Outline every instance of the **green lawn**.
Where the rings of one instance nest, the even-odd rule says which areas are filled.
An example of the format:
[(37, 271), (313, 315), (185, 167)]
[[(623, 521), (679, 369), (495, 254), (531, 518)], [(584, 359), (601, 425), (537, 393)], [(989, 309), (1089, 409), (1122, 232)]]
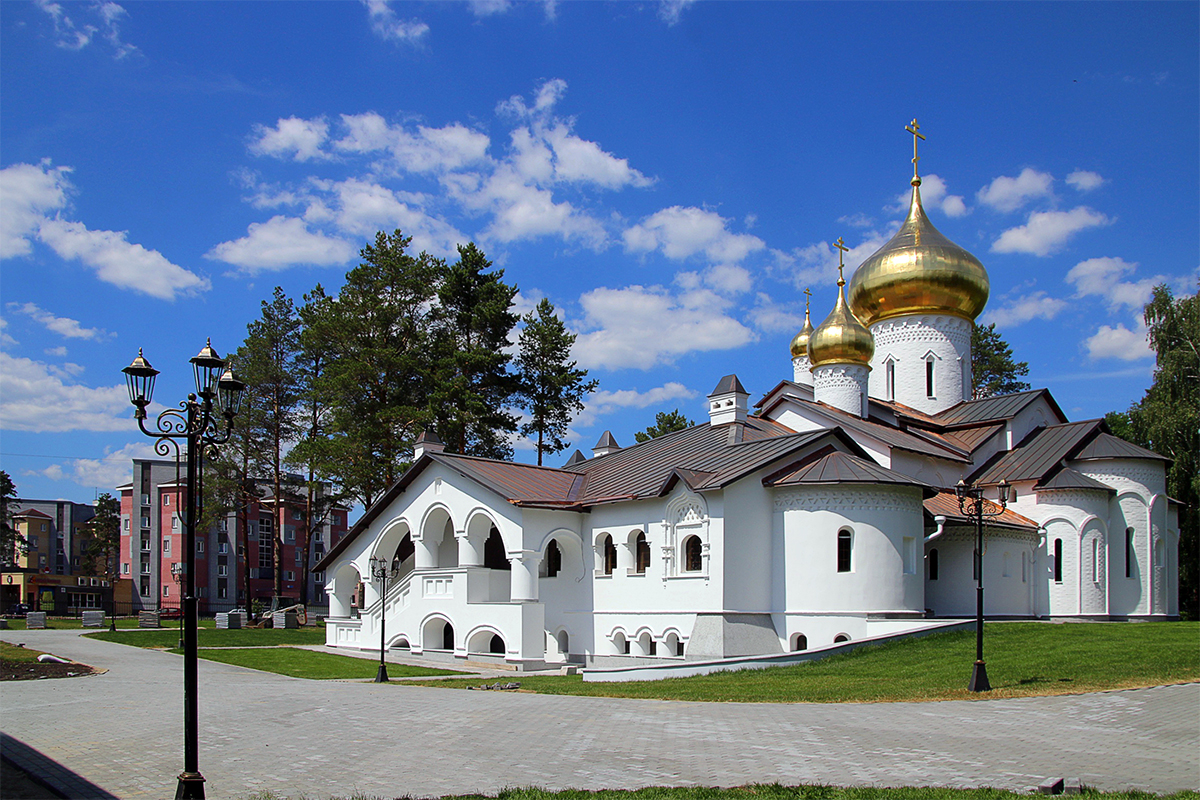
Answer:
[[(974, 631), (940, 634), (863, 649), (808, 664), (656, 681), (616, 683), (583, 683), (581, 676), (514, 676), (523, 690), (542, 693), (700, 701), (769, 702), (884, 702), (1006, 697), (1074, 693), (1200, 680), (1200, 622), (1077, 624), (1018, 622), (985, 625), (985, 658), (993, 691), (976, 695), (966, 691), (974, 656)], [(450, 679), (426, 684), (443, 688), (462, 688), (480, 683), (479, 679)]]
[[(79, 618), (47, 618), (47, 629), (63, 630), (82, 629), (82, 623)], [(117, 629), (138, 629), (139, 623), (137, 617), (123, 617), (117, 619)], [(25, 618), (7, 618), (9, 630), (27, 630)], [(171, 619), (162, 621), (163, 628), (178, 628), (179, 620)], [(215, 628), (215, 621), (211, 619), (199, 619), (199, 627)], [(111, 618), (106, 617), (103, 630), (107, 630)]]
[[(367, 679), (375, 677), (378, 667), (378, 662), (370, 660), (316, 651), (303, 650), (294, 648), (264, 648), (251, 649), (199, 650), (199, 658), (301, 678), (314, 679)], [(387, 668), (389, 677), (408, 677), (458, 674), (452, 671), (388, 663)], [(177, 649), (172, 652), (182, 652)]]
[[(321, 626), (292, 629), (253, 629), (219, 630), (212, 628), (203, 628), (198, 631), (198, 646), (202, 648), (243, 647), (259, 647), (277, 645), (304, 645), (325, 643), (325, 628)], [(180, 635), (179, 629), (174, 627), (156, 630), (100, 631), (85, 635), (96, 639), (147, 648), (177, 648)]]
[(0, 661), (6, 662), (23, 663), (36, 662), (38, 656), (42, 654), (42, 651), (17, 646), (4, 642), (0, 642)]
[[(1029, 795), (990, 789), (909, 788), (845, 788), (822, 786), (784, 786), (776, 785), (753, 785), (726, 789), (707, 787), (686, 787), (680, 788), (652, 787), (636, 790), (604, 790), (592, 792), (579, 790), (550, 791), (536, 788), (506, 789), (495, 795), (446, 796), (440, 800), (1010, 800), (1027, 799)], [(1190, 791), (1161, 796), (1142, 792), (1097, 792), (1086, 788), (1080, 797), (1088, 800), (1198, 800), (1200, 794)], [(291, 800), (271, 792), (261, 792), (248, 796), (245, 800)], [(383, 800), (383, 798), (354, 794), (332, 800)], [(409, 797), (397, 791), (396, 797)]]

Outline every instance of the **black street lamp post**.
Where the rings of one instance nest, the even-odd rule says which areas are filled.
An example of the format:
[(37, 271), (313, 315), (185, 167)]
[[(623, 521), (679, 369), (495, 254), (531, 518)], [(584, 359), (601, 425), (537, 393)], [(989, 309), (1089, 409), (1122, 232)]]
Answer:
[(197, 688), (198, 666), (197, 642), (198, 612), (195, 581), (196, 530), (203, 503), (201, 478), (204, 452), (228, 441), (245, 386), (213, 349), (210, 342), (190, 361), (194, 371), (196, 391), (176, 408), (167, 408), (156, 417), (154, 429), (148, 429), (145, 423), (157, 373), (140, 351), (137, 357), (124, 371), (139, 430), (156, 440), (154, 448), (158, 456), (178, 455), (182, 443), (186, 450), (187, 494), (185, 549), (183, 572), (184, 698), (184, 769), (178, 778), (176, 800), (204, 799), (204, 779), (198, 768), (198, 715)]
[(398, 573), (398, 564), (394, 561), (389, 563), (387, 559), (373, 557), (369, 560), (372, 577), (381, 584), (380, 596), (381, 600), (380, 649), (380, 664), (374, 682), (379, 683), (389, 681), (385, 663), (386, 638), (385, 629), (386, 597), (388, 582), (396, 577)]
[(976, 656), (968, 689), (972, 692), (991, 691), (991, 686), (987, 675), (983, 652), (983, 618), (984, 600), (983, 577), (983, 519), (1000, 516), (1006, 508), (1009, 485), (1006, 480), (1002, 480), (998, 486), (999, 492), (999, 504), (984, 499), (982, 487), (969, 485), (963, 479), (956, 484), (956, 494), (962, 514), (974, 519), (976, 530), (976, 545), (974, 553), (974, 569), (977, 582), (976, 635)]
[[(181, 590), (185, 571), (184, 564), (180, 562), (176, 562), (172, 564), (171, 575)], [(182, 597), (181, 602), (179, 622), (180, 636), (179, 645), (182, 649), (184, 645), (183, 638), (184, 618), (182, 606)]]

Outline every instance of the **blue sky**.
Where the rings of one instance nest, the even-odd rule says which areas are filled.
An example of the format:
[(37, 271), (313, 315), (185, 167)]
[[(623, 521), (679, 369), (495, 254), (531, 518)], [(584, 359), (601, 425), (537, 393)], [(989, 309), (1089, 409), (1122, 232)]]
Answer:
[(578, 335), (577, 358), (601, 383), (570, 437), (585, 453), (606, 428), (624, 445), (660, 411), (678, 407), (700, 420), (704, 395), (730, 371), (757, 397), (792, 373), (787, 345), (803, 320), (803, 289), (811, 286), (816, 324), (834, 305), (837, 258), (829, 243), (843, 236), (855, 267), (896, 230), (911, 173), (909, 119), (921, 122), (923, 194), (934, 225), (985, 262), (993, 291), (982, 322), (996, 322), (1038, 386), (1048, 386), (1073, 420), (1125, 408), (1149, 386), (1153, 365), (1140, 324), (1141, 307), (1155, 282), (1194, 293), (1200, 260), (1200, 4), (1190, 3), (391, 2), (0, 3), (0, 460), (24, 496), (89, 500), (128, 478), (128, 457), (149, 454), (149, 441), (136, 432), (120, 372), (141, 347), (161, 372), (155, 399), (173, 403), (190, 391), (188, 361), (210, 336), (221, 354), (235, 348), (275, 284), (297, 298), (318, 282), (335, 291), (363, 243), (379, 229), (401, 228), (420, 249), (450, 257), (456, 243), (474, 239), (520, 289), (521, 310), (549, 296)]

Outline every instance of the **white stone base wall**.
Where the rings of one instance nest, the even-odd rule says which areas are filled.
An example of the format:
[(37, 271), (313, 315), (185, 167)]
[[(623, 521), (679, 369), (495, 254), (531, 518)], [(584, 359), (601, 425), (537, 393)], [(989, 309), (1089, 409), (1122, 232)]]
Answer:
[[(873, 324), (870, 329), (875, 341), (875, 353), (871, 363), (870, 396), (898, 402), (928, 414), (936, 414), (971, 397), (971, 321), (951, 315), (911, 315), (887, 319)], [(932, 396), (927, 392), (926, 371), (927, 360), (934, 363), (934, 391)], [(889, 393), (887, 363), (890, 359), (894, 364), (893, 392)]]
[(814, 399), (859, 417), (865, 417), (868, 381), (870, 367), (856, 364), (824, 364), (813, 369)]
[(806, 355), (793, 358), (794, 382), (802, 385), (809, 386), (813, 386), (813, 378), (811, 370), (811, 363)]

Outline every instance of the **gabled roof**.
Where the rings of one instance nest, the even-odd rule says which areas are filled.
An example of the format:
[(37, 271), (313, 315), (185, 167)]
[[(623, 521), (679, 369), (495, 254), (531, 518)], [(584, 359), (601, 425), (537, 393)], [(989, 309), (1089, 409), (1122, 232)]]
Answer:
[(579, 449), (576, 449), (564, 466), (572, 466), (578, 464), (587, 460), (587, 459)]
[(735, 393), (748, 394), (734, 373), (723, 377), (708, 396), (711, 397), (721, 394)]
[(954, 427), (984, 422), (1011, 419), (1040, 397), (1044, 398), (1059, 419), (1065, 422), (1067, 418), (1046, 388), (974, 400), (965, 401), (932, 416), (939, 424), (949, 427)]
[(972, 453), (1006, 427), (1002, 423), (957, 429), (943, 433), (944, 438), (960, 446), (964, 449)]
[(1010, 482), (1034, 480), (1039, 481), (1046, 477), (1063, 462), (1074, 457), (1095, 434), (1103, 430), (1104, 421), (1097, 419), (1037, 428), (1012, 450), (1002, 453), (991, 459), (971, 476), (970, 481), (977, 484), (994, 485), (1005, 479)]
[[(949, 522), (961, 525), (975, 525), (975, 519), (963, 514), (955, 492), (940, 492), (924, 501), (925, 513), (931, 517), (943, 517)], [(1039, 530), (1040, 524), (1009, 509), (1005, 508), (999, 515), (985, 518), (984, 527), (1002, 527), (1033, 531)], [(988, 513), (1000, 510), (1000, 505), (985, 498), (984, 503)]]
[(1115, 494), (1115, 489), (1068, 467), (1064, 467), (1048, 479), (1044, 479), (1036, 485), (1034, 489), (1086, 489), (1101, 490)]
[(49, 520), (53, 518), (37, 509), (30, 509), (13, 514), (13, 518), (22, 518), (29, 517)]
[(1074, 460), (1123, 459), (1131, 458), (1160, 460), (1169, 462), (1171, 459), (1107, 433), (1100, 433), (1083, 448), (1078, 454), (1074, 456)]
[(931, 495), (937, 492), (906, 476), (885, 468), (870, 460), (836, 450), (823, 455), (817, 454), (764, 479), (763, 484), (769, 486), (849, 484), (900, 485), (918, 487)]
[(595, 446), (596, 449), (607, 448), (620, 448), (610, 430), (605, 430)]

